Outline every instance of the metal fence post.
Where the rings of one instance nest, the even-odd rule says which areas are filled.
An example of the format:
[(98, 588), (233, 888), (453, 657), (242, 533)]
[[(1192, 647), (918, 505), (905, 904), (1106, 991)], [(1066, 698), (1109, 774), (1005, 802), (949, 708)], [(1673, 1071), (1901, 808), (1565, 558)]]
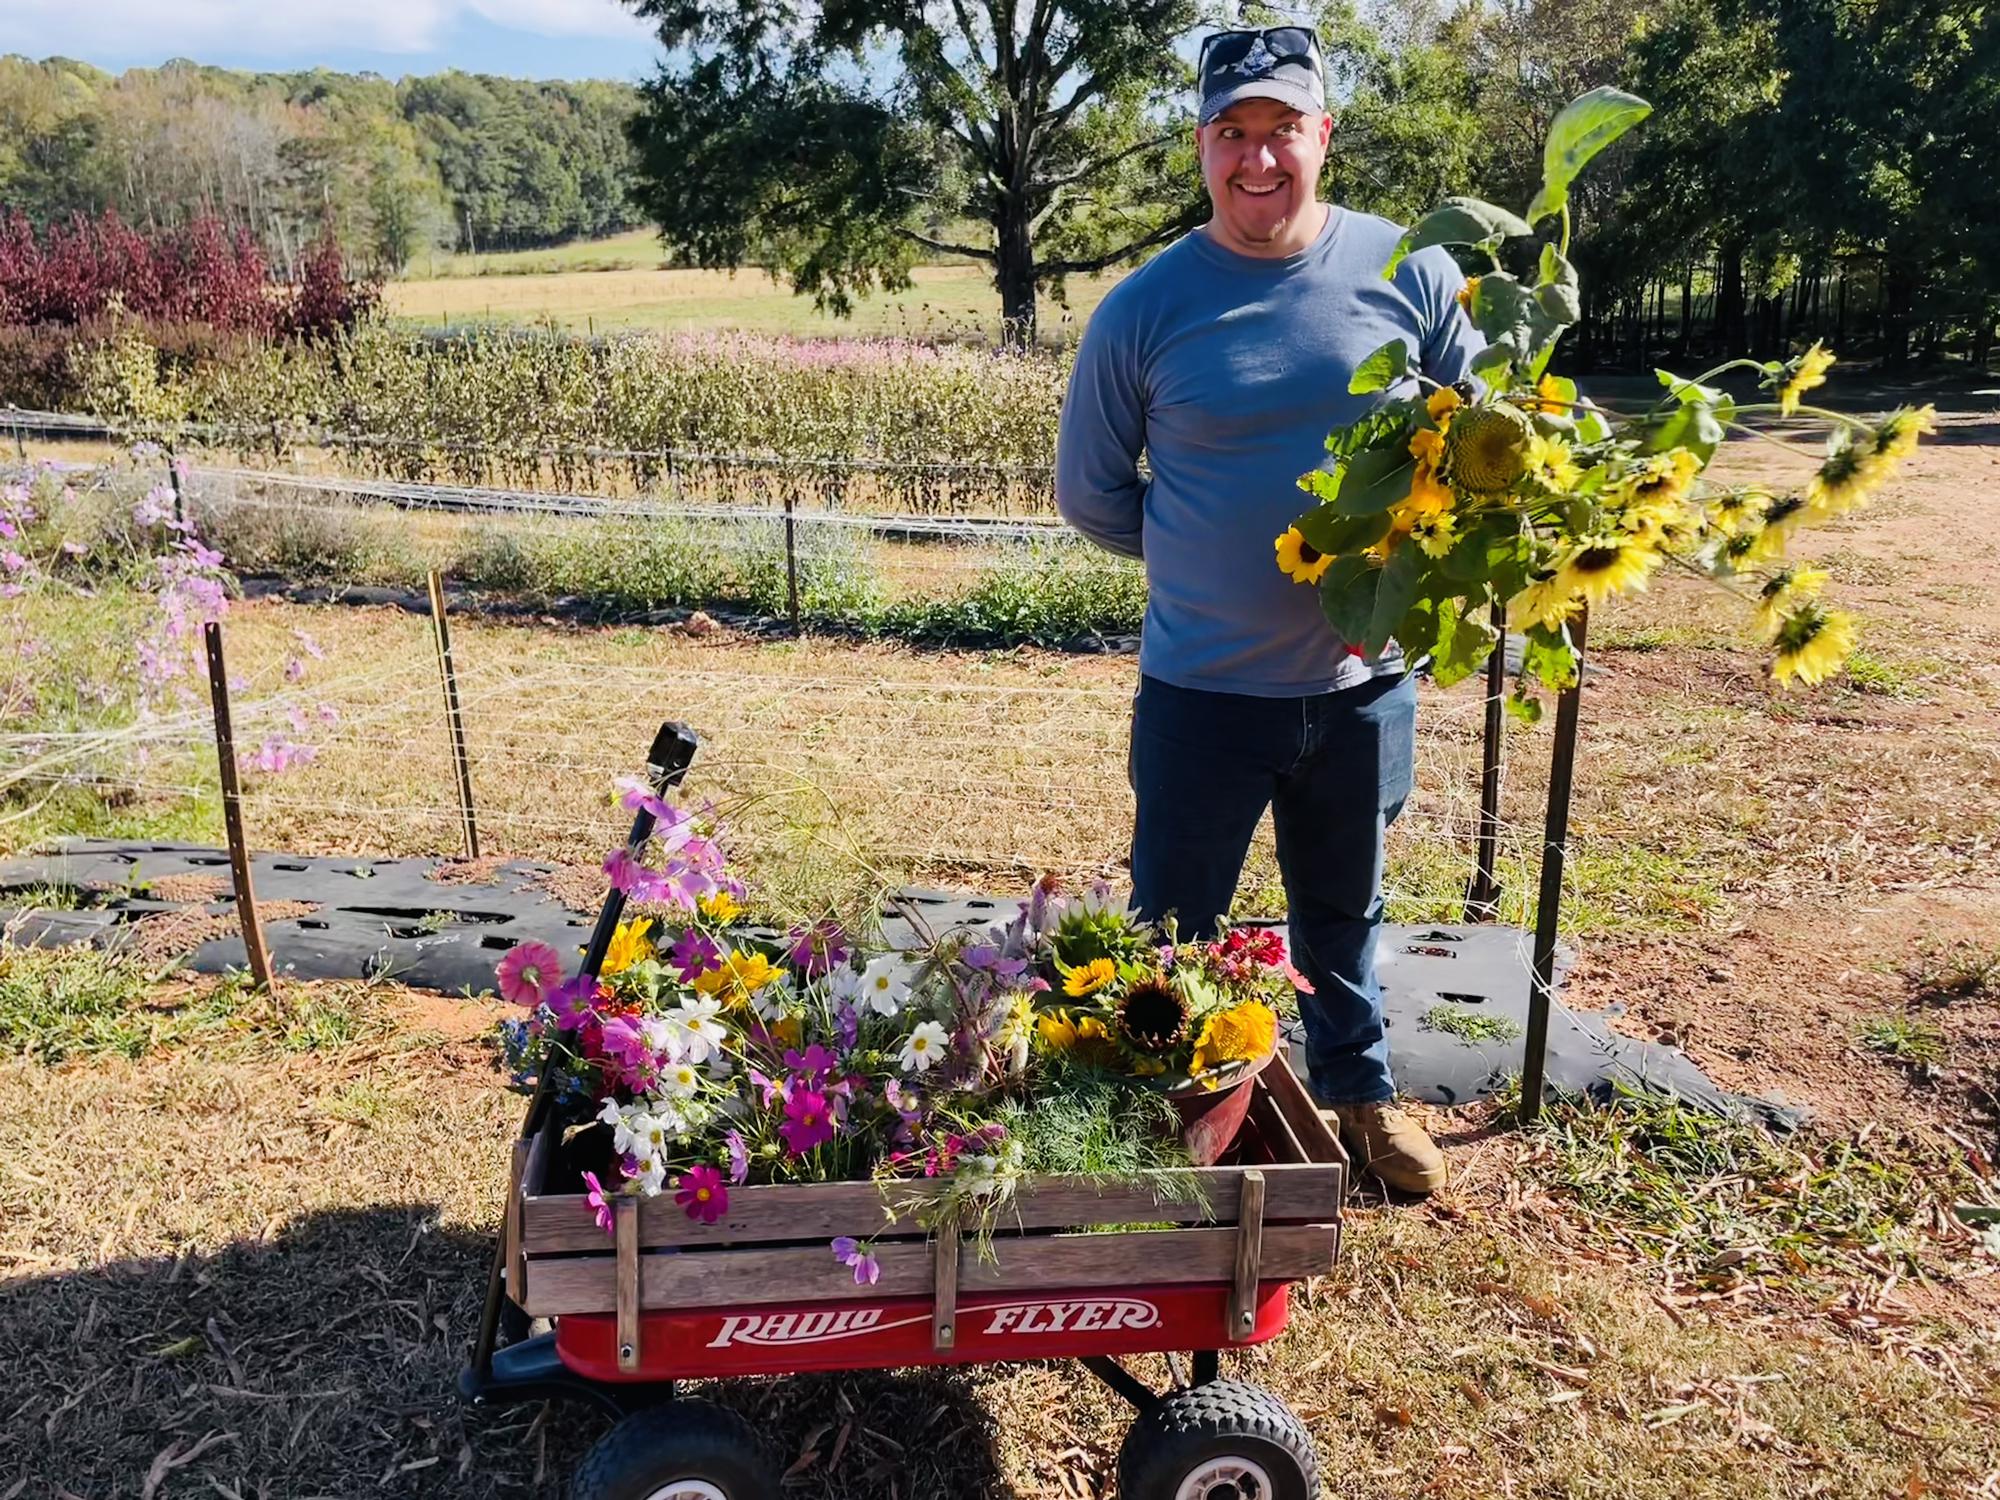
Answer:
[(1500, 890), (1495, 873), (1499, 824), (1498, 812), (1506, 662), (1506, 620), (1503, 602), (1497, 596), (1492, 602), (1492, 623), (1497, 636), (1487, 664), (1481, 784), (1474, 873), (1466, 898), (1465, 920), (1469, 922), (1493, 921), (1498, 915)]
[(1531, 969), (1531, 987), (1522, 1081), (1520, 1117), (1529, 1121), (1539, 1116), (1545, 1090), (1546, 1058), (1552, 1002), (1554, 958), (1566, 852), (1588, 613), (1587, 606), (1570, 622), (1569, 632), (1577, 654), (1577, 679), (1559, 696), (1551, 767)]
[(795, 536), (794, 497), (788, 487), (783, 499), (788, 611), (791, 625), (795, 635), (801, 631), (801, 618)]

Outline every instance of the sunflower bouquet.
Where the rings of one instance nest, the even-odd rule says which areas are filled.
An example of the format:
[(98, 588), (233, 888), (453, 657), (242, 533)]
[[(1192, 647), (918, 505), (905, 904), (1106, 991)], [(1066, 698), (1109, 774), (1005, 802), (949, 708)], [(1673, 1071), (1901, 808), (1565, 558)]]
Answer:
[[(1299, 583), (1316, 587), (1330, 624), (1370, 660), (1397, 644), (1412, 662), (1427, 657), (1446, 686), (1474, 672), (1496, 646), (1495, 611), (1525, 640), (1519, 679), (1509, 704), (1524, 718), (1540, 716), (1532, 684), (1558, 691), (1576, 682), (1581, 657), (1572, 629), (1582, 613), (1672, 567), (1710, 579), (1751, 604), (1778, 683), (1815, 685), (1837, 672), (1855, 645), (1854, 619), (1820, 600), (1826, 572), (1786, 558), (1797, 532), (1862, 504), (1936, 427), (1932, 407), (1902, 408), (1875, 424), (1803, 403), (1835, 360), (1818, 344), (1790, 361), (1732, 360), (1693, 378), (1657, 371), (1663, 394), (1642, 412), (1617, 420), (1547, 368), (1561, 334), (1581, 316), (1577, 275), (1569, 260), (1569, 187), (1585, 164), (1651, 112), (1644, 100), (1604, 87), (1578, 98), (1555, 119), (1545, 149), (1543, 184), (1524, 217), (1476, 199), (1450, 198), (1403, 236), (1383, 275), (1415, 250), (1435, 245), (1467, 247), (1490, 267), (1467, 281), (1459, 299), (1488, 344), (1471, 365), (1476, 381), (1445, 387), (1414, 369), (1400, 339), (1375, 352), (1355, 371), (1349, 391), (1382, 397), (1364, 417), (1328, 436), (1329, 463), (1298, 481), (1318, 502), (1276, 541), (1278, 567)], [(1729, 430), (1764, 415), (1821, 419), (1831, 430), (1816, 468), (1795, 491), (1713, 481), (1706, 470)], [(1770, 399), (1742, 406), (1713, 382), (1735, 370), (1753, 369)], [(1552, 224), (1527, 278), (1505, 269), (1502, 258)]]
[(1214, 1090), (1275, 1050), (1278, 1022), (1277, 1003), (1310, 985), (1290, 963), (1278, 932), (1227, 927), (1213, 940), (1186, 944), (1139, 921), (1100, 884), (1068, 899), (1044, 883), (1022, 908), (1025, 931), (1041, 938), (1030, 947), (1046, 979), (1035, 1025), (1041, 1049), (1085, 1065), (1154, 1081), (1163, 1089)]

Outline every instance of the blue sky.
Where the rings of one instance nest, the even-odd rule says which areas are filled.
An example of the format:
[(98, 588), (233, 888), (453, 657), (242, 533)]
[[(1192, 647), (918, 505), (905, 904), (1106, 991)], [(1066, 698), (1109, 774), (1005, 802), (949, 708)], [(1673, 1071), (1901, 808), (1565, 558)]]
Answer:
[(391, 77), (455, 68), (521, 77), (637, 79), (650, 73), (661, 51), (647, 29), (616, 0), (0, 0), (0, 53), (71, 56), (115, 72), (131, 66), (153, 66), (175, 57), (242, 69), (292, 69), (319, 65), (346, 71), (369, 70)]

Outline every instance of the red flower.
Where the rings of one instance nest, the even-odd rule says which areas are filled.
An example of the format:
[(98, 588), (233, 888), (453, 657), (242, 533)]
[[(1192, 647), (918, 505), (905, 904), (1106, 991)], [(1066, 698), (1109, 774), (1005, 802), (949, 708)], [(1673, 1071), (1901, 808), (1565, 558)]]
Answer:
[(690, 1169), (679, 1178), (675, 1199), (690, 1218), (706, 1224), (714, 1224), (727, 1209), (729, 1200), (728, 1190), (717, 1166), (702, 1164)]

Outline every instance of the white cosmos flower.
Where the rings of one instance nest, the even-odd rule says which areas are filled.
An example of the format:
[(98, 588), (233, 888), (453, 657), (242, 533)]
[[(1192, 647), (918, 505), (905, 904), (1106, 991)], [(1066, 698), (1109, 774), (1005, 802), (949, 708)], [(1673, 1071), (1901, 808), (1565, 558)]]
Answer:
[(685, 1051), (685, 1044), (679, 1027), (669, 1017), (653, 1015), (644, 1018), (641, 1023), (641, 1035), (648, 1049), (656, 1054), (662, 1054), (670, 1061), (679, 1061)]
[(643, 1163), (639, 1175), (631, 1180), (637, 1183), (640, 1193), (648, 1197), (656, 1196), (662, 1191), (666, 1176), (667, 1166), (664, 1158), (656, 1158), (651, 1161)]
[(685, 1099), (695, 1094), (701, 1084), (701, 1071), (693, 1062), (684, 1059), (667, 1065), (659, 1074), (659, 1084), (664, 1094), (670, 1099)]
[(926, 1021), (919, 1024), (904, 1041), (900, 1059), (903, 1070), (907, 1072), (923, 1073), (944, 1056), (948, 1046), (948, 1037), (944, 1028), (936, 1021)]
[(625, 1117), (624, 1126), (619, 1132), (620, 1140), (614, 1143), (617, 1149), (634, 1157), (642, 1167), (652, 1162), (665, 1151), (668, 1141), (668, 1131), (666, 1125), (659, 1117), (643, 1108), (635, 1108)]
[(862, 976), (844, 963), (830, 972), (826, 981), (828, 996), (835, 1002), (845, 1001), (853, 1003), (859, 1003), (862, 985)]
[(721, 1001), (713, 997), (697, 996), (686, 999), (668, 1014), (668, 1018), (675, 1027), (685, 1059), (697, 1064), (707, 1061), (710, 1055), (721, 1050), (727, 1038), (726, 1028), (718, 1018), (721, 1008)]
[(882, 955), (870, 962), (860, 979), (858, 1006), (892, 1018), (898, 1013), (909, 992), (909, 983), (895, 955)]

